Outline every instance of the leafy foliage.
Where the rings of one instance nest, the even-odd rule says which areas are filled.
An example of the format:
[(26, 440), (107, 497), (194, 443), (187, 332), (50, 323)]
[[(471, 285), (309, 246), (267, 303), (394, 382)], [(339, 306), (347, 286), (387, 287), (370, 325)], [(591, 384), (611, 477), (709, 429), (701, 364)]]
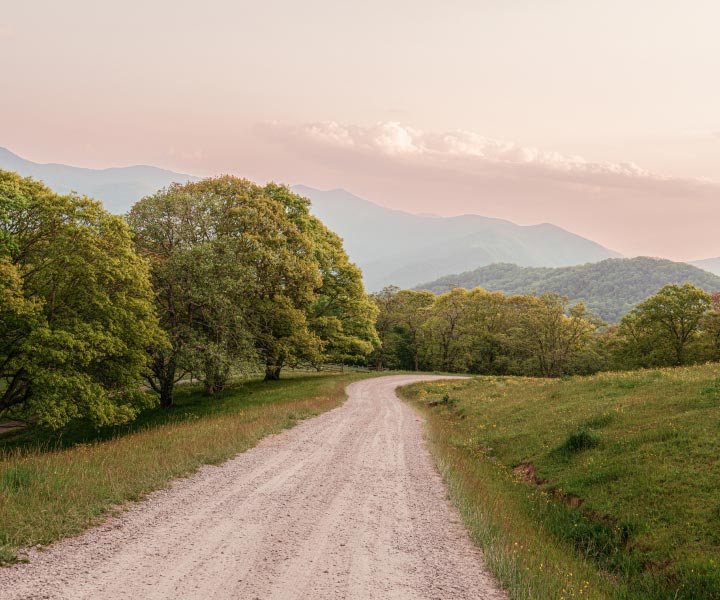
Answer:
[(506, 296), (478, 288), (469, 291), (459, 287), (437, 297), (428, 292), (387, 288), (373, 297), (379, 308), (378, 329), (382, 342), (374, 356), (378, 367), (432, 370), (502, 375), (510, 374), (549, 377), (559, 377), (570, 374), (590, 374), (605, 370), (680, 365), (716, 360), (720, 357), (720, 295), (711, 296), (692, 284), (665, 286), (623, 318), (620, 326), (607, 327), (592, 316), (582, 303), (571, 305), (568, 299), (555, 294)]
[(471, 289), (477, 287), (508, 294), (538, 295), (553, 293), (568, 297), (571, 303), (583, 302), (595, 316), (609, 323), (617, 323), (639, 303), (652, 296), (664, 285), (691, 283), (708, 292), (720, 291), (720, 277), (688, 264), (653, 258), (640, 257), (631, 259), (611, 259), (579, 266), (556, 268), (543, 268), (523, 267), (502, 263), (455, 275), (450, 275), (417, 287), (438, 294), (456, 287)]
[[(698, 343), (702, 338), (702, 326), (706, 323), (711, 326), (717, 322), (718, 313), (710, 310), (712, 305), (711, 296), (693, 285), (687, 284), (681, 286), (675, 285), (664, 286), (657, 294), (641, 303), (630, 313), (623, 318), (621, 324), (613, 334), (613, 341), (620, 368), (680, 365), (704, 359), (707, 353)], [(710, 334), (712, 339), (705, 341), (713, 346), (715, 342), (714, 334)]]
[(152, 265), (152, 276), (163, 327), (168, 333), (172, 347), (155, 352), (150, 385), (160, 393), (163, 405), (172, 405), (172, 384), (188, 370), (201, 375), (209, 393), (221, 390), (232, 367), (243, 361), (261, 361), (265, 366), (267, 379), (277, 379), (283, 366), (301, 361), (316, 363), (329, 356), (341, 360), (369, 355), (376, 340), (374, 328), (374, 308), (365, 295), (360, 272), (347, 258), (341, 240), (308, 212), (309, 201), (274, 183), (262, 187), (245, 180), (226, 176), (170, 187), (136, 203), (127, 218), (136, 233), (137, 247)]
[(153, 345), (162, 346), (163, 340), (152, 305), (152, 296), (146, 264), (135, 254), (129, 230), (121, 218), (108, 214), (96, 201), (75, 196), (58, 196), (40, 183), (0, 170), (0, 350), (0, 413), (32, 419), (56, 429), (77, 418), (88, 417), (99, 425), (125, 422), (133, 418), (145, 398), (138, 388), (138, 382), (147, 365), (146, 347)]
[(569, 308), (566, 299), (549, 293), (541, 297), (519, 296), (508, 298), (500, 293), (476, 289), (470, 291), (458, 288), (436, 297), (427, 292), (387, 288), (374, 296), (379, 309), (378, 330), (383, 344), (375, 354), (376, 364), (380, 367), (500, 374), (512, 373), (552, 377), (571, 372), (584, 372), (582, 362), (596, 342), (594, 321), (581, 303)]

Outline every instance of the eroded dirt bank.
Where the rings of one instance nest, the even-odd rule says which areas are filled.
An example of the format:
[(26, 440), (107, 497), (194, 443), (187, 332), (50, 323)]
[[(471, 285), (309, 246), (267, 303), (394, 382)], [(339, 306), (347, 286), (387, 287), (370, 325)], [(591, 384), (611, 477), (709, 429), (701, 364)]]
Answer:
[(0, 598), (127, 599), (367, 599), (487, 599), (506, 598), (485, 570), (481, 557), (468, 538), (423, 444), (421, 423), (414, 411), (396, 398), (394, 388), (427, 376), (393, 376), (356, 382), (348, 388), (349, 400), (341, 407), (262, 441), (258, 446), (218, 467), (206, 467), (194, 476), (180, 480), (99, 527), (31, 556), (31, 562), (0, 570)]

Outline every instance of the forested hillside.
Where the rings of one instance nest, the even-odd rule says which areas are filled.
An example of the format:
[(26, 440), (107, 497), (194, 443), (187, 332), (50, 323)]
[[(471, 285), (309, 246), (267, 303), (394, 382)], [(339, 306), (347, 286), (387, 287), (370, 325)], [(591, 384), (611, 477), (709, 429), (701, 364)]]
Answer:
[(469, 289), (481, 287), (489, 291), (499, 291), (509, 295), (555, 293), (568, 297), (571, 303), (584, 302), (591, 313), (609, 323), (616, 323), (636, 305), (653, 295), (664, 285), (691, 283), (709, 292), (720, 291), (720, 277), (688, 264), (646, 257), (629, 259), (610, 259), (600, 262), (571, 267), (551, 268), (522, 267), (505, 263), (489, 265), (475, 270), (443, 277), (432, 282), (419, 285), (418, 289), (440, 294), (457, 287)]
[(378, 367), (495, 375), (518, 375), (534, 377), (560, 377), (566, 375), (586, 375), (602, 371), (686, 365), (718, 361), (720, 357), (720, 294), (709, 294), (692, 284), (674, 285), (664, 285), (656, 294), (634, 307), (617, 326), (604, 327), (581, 303), (573, 305), (557, 294), (505, 296), (502, 292), (490, 292), (478, 287), (471, 290), (457, 288), (437, 296), (429, 292), (388, 288), (372, 296), (378, 308), (376, 327), (380, 342), (372, 358)]
[(700, 260), (692, 261), (689, 263), (695, 266), (716, 275), (720, 275), (720, 257), (716, 257), (714, 258), (709, 258)]

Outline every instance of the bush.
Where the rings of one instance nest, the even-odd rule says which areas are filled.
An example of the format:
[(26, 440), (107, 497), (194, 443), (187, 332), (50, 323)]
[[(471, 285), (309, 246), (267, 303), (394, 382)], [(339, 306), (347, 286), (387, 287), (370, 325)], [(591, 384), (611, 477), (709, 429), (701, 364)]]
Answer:
[(570, 455), (578, 453), (582, 451), (596, 447), (599, 445), (599, 438), (586, 429), (581, 429), (580, 431), (570, 434), (558, 449), (563, 454)]

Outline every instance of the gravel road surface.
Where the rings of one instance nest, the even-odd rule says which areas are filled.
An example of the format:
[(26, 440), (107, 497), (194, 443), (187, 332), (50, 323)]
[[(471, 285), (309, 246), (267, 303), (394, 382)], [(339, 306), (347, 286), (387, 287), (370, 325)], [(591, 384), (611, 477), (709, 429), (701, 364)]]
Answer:
[(357, 382), (349, 386), (346, 404), (262, 441), (258, 446), (219, 466), (209, 466), (134, 505), (127, 511), (80, 536), (57, 543), (45, 551), (29, 553), (30, 562), (0, 570), (0, 598), (125, 599), (289, 599), (409, 599), (461, 600), (506, 598), (484, 567), (481, 555), (469, 539), (424, 446), (421, 420), (415, 411), (396, 398), (395, 387), (434, 376), (390, 376)]

